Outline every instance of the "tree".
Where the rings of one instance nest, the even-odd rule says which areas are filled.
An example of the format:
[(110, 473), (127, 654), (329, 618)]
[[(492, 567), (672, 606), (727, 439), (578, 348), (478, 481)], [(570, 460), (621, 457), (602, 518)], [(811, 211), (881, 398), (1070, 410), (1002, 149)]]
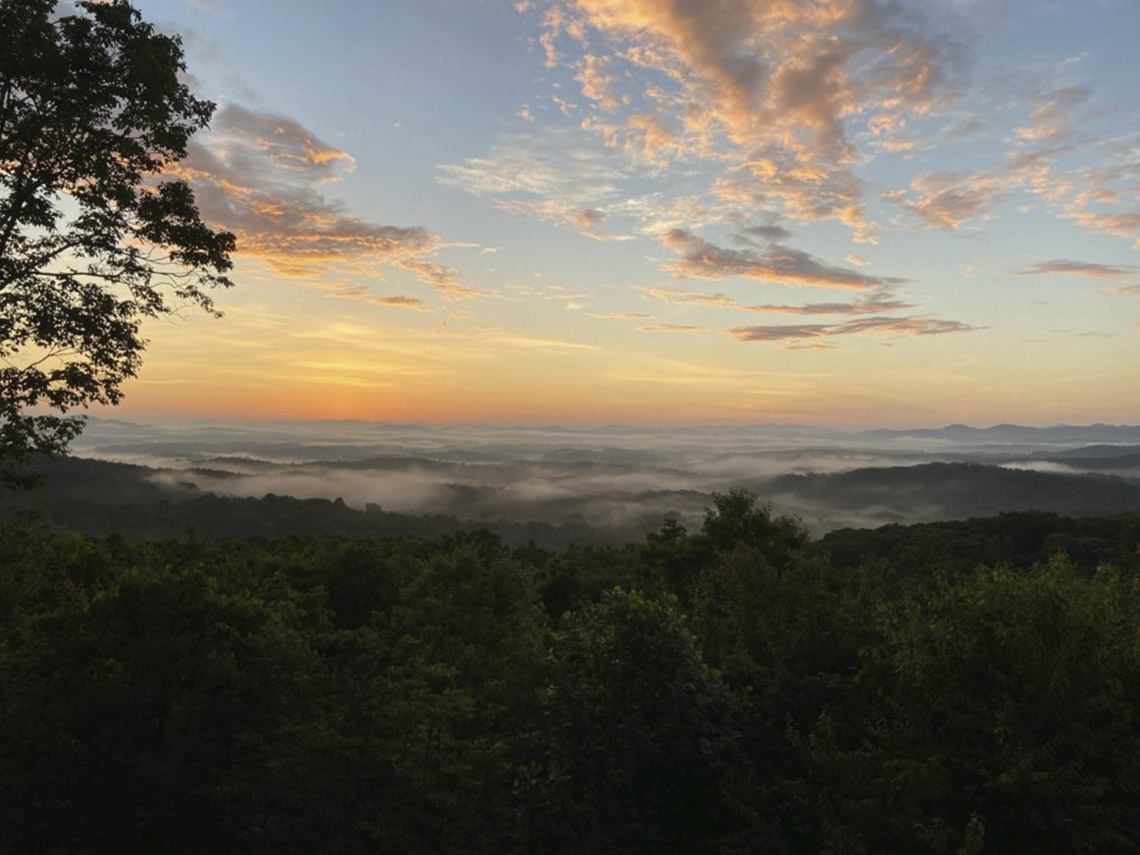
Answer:
[(713, 852), (746, 829), (749, 769), (736, 744), (737, 698), (703, 662), (695, 639), (686, 628), (674, 597), (657, 602), (619, 588), (569, 615), (554, 642), (551, 659), (551, 681), (545, 693), (541, 723), (520, 786), (524, 850), (533, 852), (598, 853)]
[(202, 222), (189, 185), (168, 175), (186, 153), (190, 135), (207, 125), (215, 105), (195, 97), (179, 75), (185, 69), (180, 38), (157, 33), (126, 0), (84, 0), (62, 16), (55, 0), (0, 0), (0, 461), (18, 459), (32, 452), (60, 453), (81, 430), (84, 420), (65, 414), (93, 403), (118, 404), (123, 381), (137, 373), (145, 343), (141, 321), (194, 305), (216, 315), (208, 290), (232, 284), (225, 275), (235, 243), (232, 234), (212, 230)]
[(844, 762), (842, 781), (860, 781), (860, 792), (847, 801), (873, 852), (965, 852), (971, 836), (984, 832), (985, 852), (1086, 853), (1140, 852), (1140, 805), (1135, 794), (1140, 776), (1140, 655), (1136, 642), (1140, 580), (1106, 566), (1089, 579), (1061, 555), (1030, 570), (979, 567), (973, 574), (954, 579), (943, 577), (927, 598), (897, 600), (880, 610), (883, 639), (860, 652), (864, 662), (857, 681), (875, 698), (871, 732)]

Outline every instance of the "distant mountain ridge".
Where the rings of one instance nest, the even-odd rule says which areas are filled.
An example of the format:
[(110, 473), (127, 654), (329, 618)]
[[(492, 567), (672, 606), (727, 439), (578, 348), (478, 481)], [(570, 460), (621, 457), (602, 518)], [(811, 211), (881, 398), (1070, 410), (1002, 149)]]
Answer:
[(870, 467), (838, 473), (790, 474), (775, 479), (770, 486), (775, 504), (780, 505), (793, 498), (810, 507), (820, 507), (839, 516), (843, 510), (857, 515), (859, 525), (875, 525), (887, 522), (920, 522), (990, 516), (1013, 511), (1044, 511), (1070, 516), (1140, 513), (1140, 482), (1110, 475), (1094, 474), (1066, 474), (1007, 468), (979, 463), (945, 463), (940, 462), (900, 467)]
[(933, 428), (881, 428), (848, 430), (807, 424), (761, 423), (670, 425), (634, 425), (612, 424), (601, 426), (498, 424), (463, 425), (374, 422), (354, 420), (304, 421), (264, 421), (173, 424), (165, 425), (89, 416), (86, 436), (95, 435), (104, 440), (122, 440), (131, 435), (147, 435), (151, 438), (221, 436), (273, 435), (278, 440), (297, 437), (303, 428), (313, 429), (316, 436), (331, 428), (348, 427), (384, 433), (394, 432), (467, 429), (485, 432), (490, 435), (517, 432), (531, 432), (557, 435), (590, 433), (620, 435), (652, 433), (719, 436), (726, 433), (747, 432), (809, 436), (831, 439), (850, 438), (891, 440), (899, 438), (944, 439), (955, 441), (1051, 441), (1096, 443), (1140, 442), (1140, 425), (1096, 423), (1084, 425), (1061, 424), (1038, 426), (1002, 423), (984, 427), (955, 423)]
[[(652, 478), (636, 468), (587, 462), (561, 468), (524, 463), (494, 468), (412, 458), (297, 465), (215, 458), (187, 469), (166, 469), (78, 458), (62, 458), (37, 464), (47, 480), (33, 491), (0, 491), (0, 520), (40, 509), (51, 523), (98, 535), (117, 529), (142, 537), (177, 537), (188, 529), (220, 536), (332, 535), (354, 537), (401, 535), (434, 536), (488, 527), (514, 544), (530, 540), (548, 545), (638, 540), (668, 516), (694, 526), (712, 502), (712, 492), (685, 482), (685, 473), (656, 469)], [(839, 527), (986, 517), (1009, 511), (1046, 511), (1069, 516), (1140, 513), (1140, 477), (1046, 471), (977, 462), (933, 462), (903, 466), (869, 466), (843, 471), (742, 478), (738, 483), (751, 489), (778, 512), (797, 515), (816, 533)], [(419, 491), (424, 500), (393, 512), (389, 497)], [(1118, 468), (1133, 455), (1091, 459), (1092, 464)]]
[(1066, 424), (1038, 427), (1010, 424), (1000, 424), (984, 428), (979, 428), (959, 423), (933, 429), (877, 429), (859, 432), (857, 436), (868, 439), (887, 440), (903, 438), (926, 439), (942, 439), (954, 442), (1012, 443), (1140, 443), (1140, 425), (1113, 425), (1100, 423), (1089, 425), (1070, 425)]

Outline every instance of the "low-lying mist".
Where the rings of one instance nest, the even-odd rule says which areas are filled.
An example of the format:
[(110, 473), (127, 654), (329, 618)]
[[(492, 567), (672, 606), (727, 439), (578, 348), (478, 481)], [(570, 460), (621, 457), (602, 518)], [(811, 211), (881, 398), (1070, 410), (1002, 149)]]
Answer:
[[(841, 526), (868, 526), (976, 515), (985, 509), (1018, 510), (1039, 507), (1071, 513), (1131, 501), (1131, 489), (1140, 496), (1138, 445), (1087, 445), (1102, 440), (1140, 442), (1140, 429), (1107, 427), (1038, 429), (1009, 426), (984, 430), (956, 426), (939, 431), (845, 433), (797, 426), (726, 426), (698, 428), (430, 426), (327, 422), (149, 426), (95, 419), (74, 449), (80, 456), (154, 466), (150, 480), (161, 488), (236, 497), (284, 496), (341, 500), (360, 510), (373, 506), (404, 514), (444, 514), (472, 520), (587, 524), (592, 527), (643, 532), (657, 528), (666, 515), (695, 526), (715, 493), (738, 487), (752, 489), (779, 512), (797, 516), (816, 534)], [(1065, 503), (1070, 477), (1096, 475), (1076, 502)], [(978, 496), (979, 479), (985, 479), (989, 498)], [(1119, 485), (1104, 478), (1105, 473), (1125, 478)]]

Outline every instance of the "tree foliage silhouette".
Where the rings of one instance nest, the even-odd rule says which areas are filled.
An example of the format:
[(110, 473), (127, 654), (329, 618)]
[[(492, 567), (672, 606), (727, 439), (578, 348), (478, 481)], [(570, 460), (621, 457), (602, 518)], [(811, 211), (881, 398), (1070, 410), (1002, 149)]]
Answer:
[(55, 0), (0, 0), (0, 459), (17, 459), (31, 452), (60, 453), (81, 430), (84, 421), (67, 413), (94, 403), (118, 404), (123, 381), (137, 373), (145, 343), (141, 321), (193, 305), (217, 315), (208, 291), (227, 286), (234, 237), (204, 225), (188, 184), (170, 178), (171, 167), (186, 156), (189, 137), (208, 123), (215, 105), (195, 97), (179, 75), (185, 69), (180, 38), (157, 33), (126, 0), (80, 2), (62, 16)]

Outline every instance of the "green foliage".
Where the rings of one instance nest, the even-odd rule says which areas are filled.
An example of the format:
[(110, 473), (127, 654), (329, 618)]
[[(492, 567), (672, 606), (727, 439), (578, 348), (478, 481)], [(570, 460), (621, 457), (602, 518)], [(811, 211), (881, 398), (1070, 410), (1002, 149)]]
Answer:
[(924, 603), (905, 599), (884, 611), (884, 644), (867, 652), (863, 679), (883, 695), (874, 742), (881, 761), (877, 789), (897, 807), (895, 826), (909, 822), (912, 835), (929, 838), (930, 851), (946, 851), (969, 843), (961, 835), (975, 817), (984, 824), (988, 851), (1085, 852), (1127, 852), (1139, 847), (1140, 809), (1133, 799), (1140, 776), (1140, 740), (1135, 721), (1140, 704), (1140, 659), (1136, 645), (1140, 592), (1138, 581), (1108, 570), (1086, 580), (1062, 557), (1027, 572), (982, 568), (962, 582), (943, 582)]
[(121, 398), (121, 381), (136, 374), (145, 343), (140, 334), (141, 321), (191, 304), (212, 311), (209, 288), (230, 285), (225, 276), (235, 238), (204, 226), (187, 183), (166, 177), (186, 154), (189, 137), (208, 123), (214, 105), (194, 97), (179, 77), (184, 68), (179, 38), (158, 33), (124, 0), (79, 3), (73, 14), (57, 15), (55, 0), (0, 0), (0, 360), (0, 459), (18, 459), (33, 451), (61, 452), (82, 427), (80, 419), (31, 411), (38, 406), (63, 414), (93, 402), (114, 404)]
[(74, 584), (63, 586), (39, 612), (20, 614), (7, 628), (2, 658), (4, 697), (5, 828), (16, 830), (16, 851), (65, 851), (72, 840), (86, 839), (103, 852), (135, 847), (162, 852), (172, 836), (184, 846), (225, 832), (238, 833), (245, 821), (243, 797), (250, 798), (277, 739), (308, 716), (305, 687), (319, 667), (297, 631), (305, 610), (287, 590), (236, 591), (193, 566), (176, 570), (127, 566), (104, 585), (88, 588)]
[(642, 558), (664, 586), (687, 605), (702, 574), (735, 552), (745, 552), (783, 573), (791, 566), (798, 552), (807, 546), (809, 537), (797, 520), (785, 516), (773, 517), (770, 506), (760, 502), (756, 494), (744, 489), (734, 489), (725, 494), (713, 494), (713, 508), (707, 510), (700, 531), (692, 536), (675, 520), (667, 519), (660, 530), (648, 535)]
[(1140, 516), (1133, 514), (1071, 518), (1041, 511), (1002, 513), (994, 517), (909, 525), (890, 525), (875, 529), (843, 529), (828, 533), (819, 541), (837, 568), (852, 569), (874, 558), (887, 560), (903, 581), (913, 577), (920, 583), (937, 568), (952, 573), (970, 572), (979, 564), (1007, 563), (1013, 566), (1026, 567), (1045, 561), (1061, 550), (1084, 572), (1091, 573), (1102, 564), (1111, 563), (1123, 568), (1140, 569)]
[(742, 775), (734, 725), (736, 705), (732, 694), (702, 662), (694, 640), (685, 627), (675, 601), (655, 602), (619, 589), (570, 616), (555, 642), (550, 683), (543, 705), (544, 720), (533, 751), (535, 758), (524, 793), (529, 851), (609, 853), (614, 852), (716, 851), (718, 838), (736, 826), (730, 814), (729, 783)]
[(714, 507), (706, 512), (701, 532), (715, 551), (722, 553), (743, 547), (762, 552), (780, 571), (788, 568), (797, 550), (805, 548), (809, 539), (806, 531), (795, 519), (785, 516), (773, 518), (770, 505), (758, 503), (758, 496), (750, 491), (737, 488), (726, 494), (714, 494)]
[[(1085, 569), (1060, 556), (1034, 565), (960, 568), (919, 531), (890, 529), (863, 535), (870, 561), (838, 568), (796, 528), (742, 493), (710, 511), (712, 534), (667, 526), (644, 545), (549, 552), (533, 545), (512, 549), (487, 532), (443, 538), (132, 541), (119, 537), (97, 540), (26, 526), (0, 528), (0, 853), (473, 853), (938, 853), (1032, 852), (1125, 853), (1140, 850), (1140, 644), (1140, 578), (1130, 568)], [(1056, 534), (1112, 541), (1130, 531), (1124, 519), (1057, 521), (1031, 516), (992, 523), (1015, 554)], [(940, 570), (922, 574), (917, 550), (891, 551), (916, 543)], [(684, 600), (662, 589), (687, 579)]]

